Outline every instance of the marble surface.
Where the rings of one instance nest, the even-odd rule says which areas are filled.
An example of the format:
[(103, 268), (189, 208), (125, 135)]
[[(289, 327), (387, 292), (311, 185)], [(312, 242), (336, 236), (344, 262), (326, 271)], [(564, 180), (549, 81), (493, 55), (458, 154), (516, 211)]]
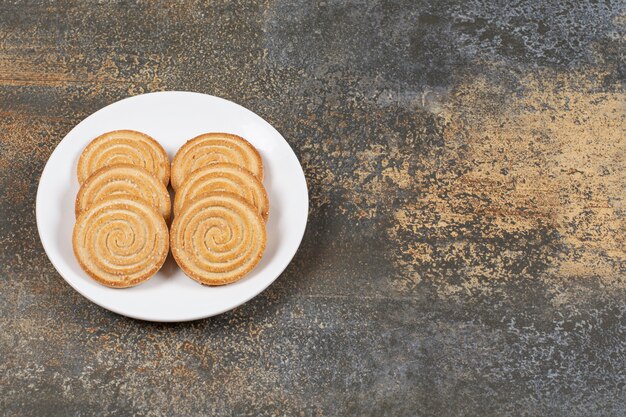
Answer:
[[(188, 3), (107, 1), (0, 3), (0, 412), (3, 416), (97, 415), (186, 416), (194, 415), (411, 416), (472, 415), (622, 416), (626, 414), (626, 220), (626, 159), (623, 42), (626, 31), (626, 6), (619, 1), (281, 1)], [(138, 322), (103, 310), (75, 293), (55, 271), (39, 243), (34, 213), (35, 195), (41, 170), (54, 147), (77, 122), (105, 105), (131, 95), (162, 90), (189, 90), (217, 95), (246, 106), (273, 124), (293, 147), (304, 168), (310, 191), (310, 221), (300, 250), (284, 274), (258, 298), (225, 315), (191, 323), (168, 325)]]

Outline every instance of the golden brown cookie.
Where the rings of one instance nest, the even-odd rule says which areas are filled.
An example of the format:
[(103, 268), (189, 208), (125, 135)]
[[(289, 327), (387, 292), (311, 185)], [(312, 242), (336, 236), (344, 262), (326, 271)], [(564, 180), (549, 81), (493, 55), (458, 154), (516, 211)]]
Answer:
[(170, 243), (173, 256), (180, 267), (188, 276), (205, 285), (222, 285), (236, 281), (243, 277), (255, 267), (261, 259), (266, 246), (266, 232), (264, 222), (256, 209), (240, 196), (230, 193), (220, 193), (201, 196), (187, 203), (179, 215), (175, 216), (170, 232)]
[(239, 195), (255, 207), (265, 222), (269, 214), (269, 203), (266, 191), (262, 183), (254, 175), (244, 168), (230, 163), (215, 163), (199, 169), (191, 173), (179, 188), (176, 193), (174, 201), (174, 214), (178, 215), (186, 202), (194, 199), (201, 195), (213, 193), (228, 192)]
[(83, 183), (77, 195), (75, 207), (76, 218), (95, 203), (105, 200), (115, 199), (121, 196), (130, 196), (143, 201), (158, 210), (166, 221), (169, 220), (171, 208), (170, 196), (168, 190), (158, 179), (142, 168), (125, 164), (100, 168)]
[(232, 163), (248, 170), (262, 181), (263, 177), (263, 164), (259, 152), (247, 141), (239, 136), (225, 133), (208, 133), (193, 138), (183, 145), (176, 154), (172, 162), (171, 171), (171, 182), (174, 190), (178, 190), (190, 173), (209, 164), (223, 162)]
[(123, 164), (135, 165), (143, 168), (154, 175), (166, 186), (168, 185), (170, 172), (169, 158), (161, 145), (151, 137), (143, 133), (130, 130), (118, 130), (103, 134), (94, 139), (83, 151), (79, 159), (77, 170), (78, 180), (81, 184), (96, 171), (102, 167)]
[(95, 280), (106, 286), (120, 288), (133, 286), (145, 281), (154, 275), (162, 266), (168, 253), (169, 243), (167, 226), (163, 218), (155, 209), (132, 197), (119, 197), (118, 199), (99, 202), (93, 205), (79, 216), (74, 227), (72, 242), (75, 255), (82, 269)]

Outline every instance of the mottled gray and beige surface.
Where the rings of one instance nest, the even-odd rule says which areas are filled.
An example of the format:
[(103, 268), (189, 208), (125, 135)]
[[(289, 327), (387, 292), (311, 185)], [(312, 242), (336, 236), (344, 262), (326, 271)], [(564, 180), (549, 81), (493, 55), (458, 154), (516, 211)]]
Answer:
[[(62, 415), (237, 415), (372, 416), (491, 415), (622, 416), (626, 414), (626, 116), (624, 84), (625, 5), (618, 1), (290, 1), (278, 0), (252, 3), (227, 1), (169, 6), (167, 2), (2, 2), (0, 11), (0, 414), (11, 416)], [(130, 95), (161, 90), (193, 90), (227, 98), (248, 107), (272, 123), (288, 140), (303, 164), (310, 191), (310, 221), (300, 250), (286, 272), (258, 298), (223, 316), (186, 324), (151, 324), (124, 318), (97, 307), (73, 291), (53, 269), (40, 244), (33, 212), (39, 173), (55, 146), (76, 123), (103, 106)]]

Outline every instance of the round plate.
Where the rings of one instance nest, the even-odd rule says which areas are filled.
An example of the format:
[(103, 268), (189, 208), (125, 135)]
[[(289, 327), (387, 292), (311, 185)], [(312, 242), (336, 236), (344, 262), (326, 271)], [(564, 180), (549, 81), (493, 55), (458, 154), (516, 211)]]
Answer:
[[(107, 106), (88, 117), (71, 130), (52, 153), (42, 173), (37, 194), (36, 217), (40, 238), (47, 255), (58, 272), (74, 289), (91, 301), (113, 312), (143, 320), (167, 322), (188, 321), (216, 315), (237, 307), (257, 295), (272, 283), (287, 266), (295, 254), (305, 231), (308, 212), (308, 194), (304, 174), (297, 158), (287, 142), (270, 124), (254, 113), (234, 103), (214, 96), (187, 92), (158, 92), (131, 97)], [(222, 287), (204, 287), (186, 276), (178, 267), (170, 255), (163, 268), (148, 281), (135, 287), (124, 289), (112, 289), (99, 284), (82, 271), (74, 256), (71, 238), (75, 221), (74, 202), (79, 186), (76, 174), (76, 166), (80, 153), (92, 139), (103, 133), (120, 129), (130, 129), (144, 132), (159, 141), (171, 157), (189, 139), (206, 132), (227, 132), (243, 136), (258, 149), (263, 159), (265, 174), (264, 182), (270, 201), (270, 214), (267, 224), (267, 246), (263, 258), (253, 271), (239, 281)]]

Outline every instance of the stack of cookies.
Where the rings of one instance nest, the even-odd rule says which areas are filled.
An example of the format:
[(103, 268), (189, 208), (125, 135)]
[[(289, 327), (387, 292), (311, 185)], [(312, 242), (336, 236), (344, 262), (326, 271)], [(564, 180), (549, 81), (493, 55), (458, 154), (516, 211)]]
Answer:
[(174, 258), (186, 274), (200, 283), (208, 285), (221, 285), (236, 281), (253, 269), (259, 262), (265, 249), (266, 241), (265, 222), (269, 214), (269, 204), (267, 194), (263, 184), (263, 164), (259, 153), (248, 141), (236, 135), (221, 133), (208, 133), (192, 139), (180, 148), (173, 161), (171, 182), (176, 194), (174, 202), (174, 219), (170, 233), (170, 242)]
[(168, 189), (170, 168), (167, 154), (158, 142), (143, 133), (127, 130), (120, 130), (103, 134), (92, 141), (83, 151), (78, 162), (78, 179), (81, 186), (76, 199), (75, 209), (77, 218), (73, 234), (73, 248), (77, 259), (83, 270), (95, 280), (110, 287), (121, 288), (133, 286), (146, 281), (158, 271), (165, 261), (169, 248), (167, 221), (170, 215), (171, 205)]
[(167, 186), (170, 181), (170, 164), (165, 150), (150, 136), (135, 131), (120, 130), (103, 134), (92, 141), (81, 154), (78, 164), (78, 179), (81, 186), (76, 199), (76, 223), (73, 235), (73, 248), (81, 268), (98, 282), (111, 287), (120, 288), (134, 286), (150, 278), (162, 267), (170, 246), (176, 261), (188, 276), (205, 285), (223, 285), (240, 279), (257, 265), (265, 251), (266, 239), (265, 223), (269, 213), (268, 197), (263, 184), (263, 164), (258, 151), (246, 140), (236, 135), (220, 133), (205, 134), (188, 141), (177, 153), (171, 166), (171, 183), (176, 193), (174, 204), (174, 219), (169, 232), (167, 225), (170, 219), (171, 203)]

